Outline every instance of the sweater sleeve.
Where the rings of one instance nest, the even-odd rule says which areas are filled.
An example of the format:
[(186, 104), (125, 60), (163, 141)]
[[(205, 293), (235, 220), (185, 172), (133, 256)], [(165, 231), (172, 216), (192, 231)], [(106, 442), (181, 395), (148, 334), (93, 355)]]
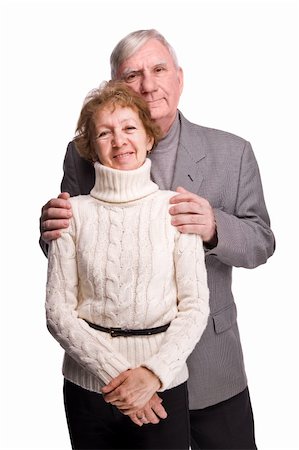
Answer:
[(142, 364), (156, 374), (159, 378), (162, 385), (159, 391), (165, 391), (185, 363), (187, 358), (190, 354), (201, 337), (206, 327), (210, 310), (209, 309), (209, 292), (208, 288), (203, 246), (201, 238), (197, 235), (178, 233), (178, 237), (176, 241), (174, 258), (176, 274), (177, 294), (177, 314), (166, 332), (160, 348), (158, 352)]
[(100, 333), (90, 327), (84, 320), (79, 318), (77, 313), (78, 297), (78, 277), (74, 235), (74, 223), (73, 221), (67, 231), (63, 233), (61, 238), (51, 242), (49, 250), (48, 265), (48, 272), (46, 294), (46, 314), (47, 326), (50, 332), (69, 355), (88, 371), (106, 384), (112, 379), (127, 369), (131, 368), (130, 363), (120, 354), (116, 352), (109, 343), (107, 339), (103, 338)]

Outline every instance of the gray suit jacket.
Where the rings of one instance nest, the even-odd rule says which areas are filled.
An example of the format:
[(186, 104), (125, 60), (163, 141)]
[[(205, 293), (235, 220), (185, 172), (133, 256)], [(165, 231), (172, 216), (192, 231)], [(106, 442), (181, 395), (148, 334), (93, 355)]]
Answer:
[[(211, 313), (207, 327), (202, 338), (188, 360), (190, 376), (188, 381), (190, 409), (199, 409), (212, 405), (232, 397), (245, 389), (247, 383), (237, 322), (237, 312), (231, 288), (233, 266), (249, 268), (253, 268), (266, 262), (274, 250), (274, 237), (270, 229), (270, 223), (265, 204), (259, 170), (250, 144), (241, 138), (226, 132), (203, 127), (190, 123), (180, 112), (181, 130), (172, 190), (180, 186), (209, 200), (214, 209), (217, 224), (218, 244), (215, 248), (206, 251), (206, 261), (210, 294), (210, 305)], [(68, 146), (64, 162), (64, 175), (60, 190), (69, 192), (72, 196), (89, 193), (94, 183), (94, 170), (92, 165), (79, 157), (72, 142)]]

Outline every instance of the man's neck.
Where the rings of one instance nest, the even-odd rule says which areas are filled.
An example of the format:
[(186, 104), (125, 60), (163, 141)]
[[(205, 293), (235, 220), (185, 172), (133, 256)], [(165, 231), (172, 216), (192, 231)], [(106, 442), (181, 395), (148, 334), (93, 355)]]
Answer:
[(159, 126), (161, 129), (163, 138), (167, 135), (170, 129), (174, 123), (177, 116), (177, 111), (176, 114), (171, 118), (163, 118), (155, 120), (155, 121)]

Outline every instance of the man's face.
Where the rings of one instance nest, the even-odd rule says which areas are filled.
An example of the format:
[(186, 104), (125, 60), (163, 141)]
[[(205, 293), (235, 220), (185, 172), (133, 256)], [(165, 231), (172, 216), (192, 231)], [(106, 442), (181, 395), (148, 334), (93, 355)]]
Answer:
[(176, 68), (172, 58), (167, 48), (159, 41), (155, 39), (151, 39), (145, 44), (129, 58), (122, 63), (117, 74), (117, 78), (122, 79), (145, 99), (149, 107), (152, 117), (162, 128), (163, 134), (167, 133), (175, 118), (178, 105), (183, 86), (183, 73), (181, 68)]

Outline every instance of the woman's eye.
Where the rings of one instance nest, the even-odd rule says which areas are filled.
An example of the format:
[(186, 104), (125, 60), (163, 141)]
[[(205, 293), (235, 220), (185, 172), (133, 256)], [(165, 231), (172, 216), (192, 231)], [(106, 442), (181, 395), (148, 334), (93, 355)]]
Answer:
[(127, 126), (125, 129), (125, 130), (130, 132), (131, 130), (131, 132), (137, 129), (136, 128), (135, 126)]
[(110, 133), (108, 130), (106, 130), (101, 132), (97, 135), (97, 139), (98, 137), (99, 139), (107, 137)]

